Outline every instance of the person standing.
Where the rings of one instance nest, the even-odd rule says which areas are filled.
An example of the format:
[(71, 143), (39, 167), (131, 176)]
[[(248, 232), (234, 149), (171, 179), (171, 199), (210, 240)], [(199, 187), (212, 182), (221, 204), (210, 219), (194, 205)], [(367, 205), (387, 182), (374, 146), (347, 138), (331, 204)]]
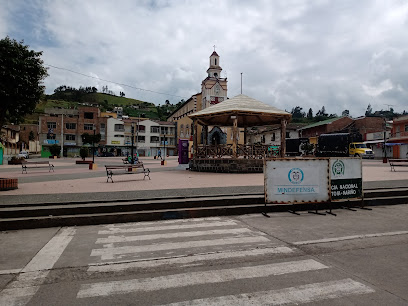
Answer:
[(159, 148), (158, 153), (158, 158), (162, 159), (161, 155), (161, 151)]

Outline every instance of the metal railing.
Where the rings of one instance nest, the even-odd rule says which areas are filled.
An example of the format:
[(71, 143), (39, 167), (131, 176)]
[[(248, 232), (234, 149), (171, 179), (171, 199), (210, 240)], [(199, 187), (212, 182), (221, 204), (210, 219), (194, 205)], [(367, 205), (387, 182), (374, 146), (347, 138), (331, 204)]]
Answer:
[[(267, 157), (277, 157), (281, 156), (281, 150), (280, 146), (266, 145), (247, 145), (237, 144), (237, 158), (260, 159)], [(232, 144), (224, 144), (222, 145), (200, 145), (197, 147), (196, 158), (234, 158)]]

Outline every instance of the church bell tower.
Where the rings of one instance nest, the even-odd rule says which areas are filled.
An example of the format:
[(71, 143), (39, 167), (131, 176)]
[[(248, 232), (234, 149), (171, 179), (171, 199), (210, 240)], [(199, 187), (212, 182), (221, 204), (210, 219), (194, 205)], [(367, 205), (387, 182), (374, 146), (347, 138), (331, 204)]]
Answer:
[(220, 58), (214, 48), (214, 52), (210, 56), (209, 67), (207, 70), (207, 76), (202, 82), (202, 109), (214, 104), (217, 104), (227, 99), (227, 78), (221, 78), (222, 69), (220, 65)]

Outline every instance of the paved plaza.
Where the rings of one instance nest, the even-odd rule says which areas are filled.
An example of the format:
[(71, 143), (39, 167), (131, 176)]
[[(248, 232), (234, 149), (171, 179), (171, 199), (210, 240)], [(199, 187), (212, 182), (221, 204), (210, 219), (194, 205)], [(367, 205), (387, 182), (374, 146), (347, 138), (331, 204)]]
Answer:
[[(0, 177), (18, 178), (20, 187), (16, 190), (6, 191), (0, 193), (6, 201), (12, 202), (22, 198), (35, 202), (43, 200), (48, 201), (60, 201), (95, 199), (101, 200), (105, 198), (114, 199), (126, 199), (135, 196), (147, 197), (160, 196), (205, 194), (211, 192), (215, 194), (252, 193), (263, 193), (264, 177), (262, 173), (235, 174), (223, 173), (191, 172), (179, 165), (176, 157), (170, 157), (166, 159), (167, 165), (163, 166), (160, 161), (150, 157), (142, 157), (145, 166), (151, 170), (151, 180), (143, 179), (143, 174), (115, 176), (115, 183), (106, 183), (106, 173), (104, 165), (123, 164), (121, 157), (100, 157), (95, 159), (98, 166), (97, 170), (89, 170), (87, 165), (75, 164), (76, 159), (66, 158), (51, 160), (55, 167), (55, 172), (50, 172), (46, 169), (29, 169), (27, 174), (21, 174), (21, 165), (0, 165)], [(399, 167), (396, 172), (391, 172), (388, 164), (384, 164), (381, 160), (363, 160), (363, 182), (365, 188), (372, 186), (376, 188), (387, 187), (406, 187), (408, 179), (408, 168)]]

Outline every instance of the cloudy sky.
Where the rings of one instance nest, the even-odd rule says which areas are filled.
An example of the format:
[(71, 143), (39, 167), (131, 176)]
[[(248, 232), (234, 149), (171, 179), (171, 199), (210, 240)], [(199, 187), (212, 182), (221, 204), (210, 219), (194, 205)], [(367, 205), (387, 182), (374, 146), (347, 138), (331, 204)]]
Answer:
[(23, 41), (36, 51), (43, 51), (43, 58), (46, 64), (84, 74), (93, 78), (51, 67), (45, 83), (47, 93), (52, 93), (55, 88), (63, 84), (73, 86), (96, 86), (100, 90), (106, 85), (117, 94), (123, 90), (128, 97), (161, 104), (167, 99), (174, 103), (200, 91), (201, 82), (206, 76), (210, 55), (215, 44), (223, 70), (222, 77), (228, 77), (228, 96), (232, 97), (240, 93), (240, 76), (243, 72), (243, 93), (279, 108), (289, 110), (298, 105), (306, 111), (311, 107), (315, 113), (324, 105), (327, 112), (340, 114), (347, 108), (352, 116), (362, 116), (370, 103), (374, 110), (393, 108), (399, 112), (408, 109), (408, 2), (404, 0), (279, 0), (251, 1), (241, 0), (205, 1), (89, 0), (0, 0), (0, 38), (7, 36)]

